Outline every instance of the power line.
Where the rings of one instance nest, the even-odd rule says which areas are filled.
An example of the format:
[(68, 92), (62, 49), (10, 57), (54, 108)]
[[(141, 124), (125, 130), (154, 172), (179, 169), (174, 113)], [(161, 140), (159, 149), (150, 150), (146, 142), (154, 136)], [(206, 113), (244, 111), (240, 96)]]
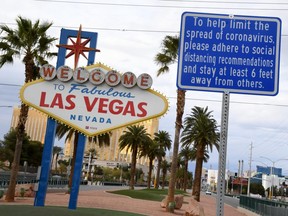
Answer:
[[(237, 101), (230, 101), (230, 103), (243, 104), (257, 105), (272, 106), (284, 107), (288, 107), (288, 103), (287, 105), (285, 104), (278, 104), (262, 103), (249, 102)], [(214, 102), (222, 102), (221, 100), (207, 99), (191, 98), (187, 98), (187, 97), (184, 99), (189, 100), (199, 101)], [(21, 85), (13, 84), (0, 83), (0, 86), (8, 86), (21, 87)], [(169, 96), (166, 97), (172, 99), (177, 99), (177, 97)]]
[(13, 84), (0, 83), (0, 85), (5, 86), (12, 86), (21, 87), (21, 85)]
[[(161, 30), (143, 29), (129, 29), (121, 28), (123, 29), (118, 28), (94, 27), (85, 27), (85, 29), (95, 30), (112, 31), (130, 32), (138, 32), (155, 33), (164, 33), (175, 34), (179, 34), (179, 31), (173, 30)], [(80, 27), (72, 26), (65, 26), (53, 25), (50, 27), (55, 28), (62, 28), (73, 29), (77, 29)], [(0, 25), (11, 25), (15, 26), (18, 24), (9, 22), (6, 23), (0, 22)], [(282, 34), (281, 36), (283, 37), (287, 37), (288, 35), (288, 34)]]
[[(283, 11), (288, 10), (287, 8), (250, 8), (244, 7), (246, 8), (232, 7), (219, 7), (209, 6), (211, 7), (205, 6), (189, 6), (169, 5), (156, 5), (142, 4), (114, 3), (95, 2), (81, 1), (60, 0), (59, 0), (35, 0), (33, 1), (46, 2), (72, 4), (92, 5), (97, 5), (112, 6), (116, 6), (135, 7), (145, 7), (164, 8), (174, 8), (172, 9), (178, 8), (185, 9), (189, 8), (196, 9), (194, 8), (203, 9), (228, 9), (247, 10), (279, 10)], [(228, 2), (222, 2), (225, 3), (230, 3)], [(212, 3), (216, 3), (214, 2), (209, 2)], [(199, 0), (198, 3), (200, 2)]]
[[(155, 33), (168, 33), (179, 34), (179, 31), (173, 30), (162, 30), (144, 29), (131, 29), (119, 28), (115, 28), (97, 27), (85, 27), (85, 29), (95, 30), (112, 31), (130, 32), (138, 32)], [(80, 27), (72, 26), (65, 26), (53, 25), (50, 27), (55, 28), (64, 28), (73, 29), (77, 29)], [(0, 25), (11, 25), (15, 26), (17, 25), (16, 23), (8, 22), (6, 23), (0, 22)]]
[[(247, 2), (241, 1), (242, 2), (236, 1), (232, 1), (234, 2), (230, 1), (229, 2), (227, 1), (214, 1), (204, 0), (199, 1), (195, 0), (191, 1), (187, 0), (178, 0), (176, 1), (178, 2), (182, 2), (193, 3), (197, 2), (198, 3), (212, 3), (216, 4), (221, 3), (219, 4), (223, 3), (228, 4), (226, 3), (231, 4), (246, 4), (244, 5), (248, 4), (259, 5), (259, 4), (264, 5), (288, 5), (288, 3), (278, 2), (250, 2), (252, 1)], [(176, 0), (161, 0), (159, 1), (175, 2)]]
[[(285, 104), (278, 104), (262, 103), (249, 102), (237, 101), (230, 101), (230, 103), (242, 104), (257, 105), (271, 106), (288, 107), (288, 103), (287, 105)], [(205, 99), (188, 98), (185, 98), (185, 100), (189, 100), (202, 101), (215, 102), (219, 103), (221, 102), (222, 104), (222, 100)], [(176, 97), (169, 97), (169, 96), (166, 98), (177, 99)]]

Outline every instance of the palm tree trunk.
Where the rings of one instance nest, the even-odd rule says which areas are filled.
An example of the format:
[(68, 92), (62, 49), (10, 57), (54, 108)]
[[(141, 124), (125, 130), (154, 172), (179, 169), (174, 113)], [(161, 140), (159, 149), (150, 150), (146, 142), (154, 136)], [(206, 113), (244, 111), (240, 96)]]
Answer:
[(184, 111), (185, 101), (185, 91), (183, 90), (179, 90), (178, 88), (177, 93), (177, 111), (175, 127), (174, 145), (173, 152), (172, 161), (170, 178), (169, 185), (167, 204), (166, 211), (169, 212), (169, 202), (174, 202), (175, 186), (176, 179), (177, 161), (178, 157), (179, 143), (180, 133), (182, 126), (182, 119)]
[(134, 190), (135, 179), (136, 165), (137, 151), (137, 147), (135, 147), (132, 152), (132, 158), (131, 171), (130, 186), (130, 190)]
[(159, 187), (160, 174), (162, 159), (162, 157), (158, 157), (158, 164), (157, 171), (156, 175), (157, 173), (156, 178), (156, 189), (160, 188)]
[(69, 192), (70, 194), (70, 190), (72, 187), (72, 182), (74, 171), (75, 164), (76, 158), (76, 154), (78, 143), (78, 134), (76, 131), (74, 134), (74, 144), (73, 142), (74, 146), (73, 153), (71, 164), (71, 171), (70, 173), (68, 186)]
[(19, 120), (16, 131), (17, 131), (16, 138), (16, 142), (14, 156), (12, 167), (10, 175), (10, 180), (7, 192), (6, 193), (5, 200), (8, 202), (12, 202), (14, 201), (15, 193), (16, 182), (18, 173), (20, 160), (22, 148), (24, 133), (25, 135), (25, 125), (27, 120), (29, 108), (28, 106), (22, 103), (20, 111)]
[[(21, 105), (19, 119), (18, 124), (16, 130), (17, 131), (16, 136), (16, 142), (14, 155), (10, 177), (10, 180), (8, 188), (5, 199), (8, 202), (12, 202), (14, 201), (15, 193), (16, 182), (18, 173), (21, 154), (22, 151), (23, 139), (25, 132), (25, 126), (28, 116), (29, 107), (26, 105), (22, 103)], [(33, 57), (31, 53), (26, 53), (26, 55), (23, 60), (25, 63), (25, 83), (32, 81), (33, 77), (33, 65), (34, 67)]]
[(162, 189), (164, 189), (165, 185), (166, 173), (163, 172), (162, 175)]
[(184, 178), (183, 189), (185, 193), (187, 188), (187, 184), (188, 170), (188, 160), (185, 160), (185, 165)]
[(197, 148), (197, 153), (195, 169), (195, 179), (194, 179), (192, 195), (196, 201), (200, 202), (201, 183), (201, 178), (202, 170), (204, 155), (204, 148), (199, 148), (198, 150)]
[(56, 159), (55, 164), (55, 169), (56, 173), (58, 173), (57, 170), (58, 167), (57, 166), (58, 161), (59, 153), (56, 154), (56, 158), (55, 161)]
[[(88, 170), (88, 181), (91, 181), (91, 184), (93, 184), (91, 175), (92, 165), (93, 160), (93, 156), (90, 152), (90, 158)], [(122, 167), (121, 168), (122, 170)]]
[(153, 159), (149, 159), (149, 169), (148, 173), (147, 188), (150, 189), (151, 187), (151, 177), (152, 173)]

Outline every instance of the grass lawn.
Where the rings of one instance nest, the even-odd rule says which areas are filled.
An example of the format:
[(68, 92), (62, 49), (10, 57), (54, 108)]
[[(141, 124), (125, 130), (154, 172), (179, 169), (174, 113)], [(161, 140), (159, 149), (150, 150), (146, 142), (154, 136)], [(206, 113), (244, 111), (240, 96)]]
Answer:
[[(109, 191), (107, 191), (111, 193), (118, 194), (128, 196), (132, 198), (148, 200), (155, 201), (162, 201), (168, 193), (168, 189), (142, 189), (140, 190), (125, 190)], [(175, 190), (175, 195), (178, 194), (186, 195), (188, 194), (183, 191), (179, 190)]]
[(78, 208), (75, 210), (71, 210), (66, 207), (54, 207), (50, 206), (42, 207), (37, 207), (26, 205), (1, 205), (0, 208), (0, 215), (3, 216), (142, 216), (144, 215), (134, 213), (130, 213), (126, 212), (109, 210), (100, 209), (82, 208)]

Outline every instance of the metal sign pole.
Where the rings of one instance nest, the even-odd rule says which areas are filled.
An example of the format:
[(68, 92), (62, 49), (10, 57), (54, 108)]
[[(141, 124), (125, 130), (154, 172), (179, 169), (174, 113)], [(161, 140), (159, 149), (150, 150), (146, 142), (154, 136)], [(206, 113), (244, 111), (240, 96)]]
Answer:
[(223, 93), (222, 106), (221, 127), (220, 142), (219, 155), (218, 172), (217, 193), (217, 216), (224, 216), (224, 205), (225, 185), (225, 179), (226, 163), (227, 143), (228, 128), (229, 108), (230, 96), (229, 92), (225, 92)]

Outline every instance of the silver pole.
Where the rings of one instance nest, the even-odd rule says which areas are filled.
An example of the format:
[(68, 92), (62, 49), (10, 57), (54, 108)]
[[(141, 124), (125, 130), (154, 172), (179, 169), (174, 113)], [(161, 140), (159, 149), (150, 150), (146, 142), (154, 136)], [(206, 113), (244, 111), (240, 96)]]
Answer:
[(253, 143), (251, 141), (250, 154), (249, 163), (249, 167), (248, 182), (247, 195), (250, 196), (250, 190), (251, 176), (251, 170), (252, 156)]
[(229, 111), (229, 107), (230, 97), (229, 92), (225, 92), (223, 93), (222, 106), (221, 125), (220, 142), (219, 155), (218, 172), (217, 193), (217, 216), (224, 216), (224, 205), (225, 185), (225, 177), (226, 161), (227, 145), (228, 125)]

